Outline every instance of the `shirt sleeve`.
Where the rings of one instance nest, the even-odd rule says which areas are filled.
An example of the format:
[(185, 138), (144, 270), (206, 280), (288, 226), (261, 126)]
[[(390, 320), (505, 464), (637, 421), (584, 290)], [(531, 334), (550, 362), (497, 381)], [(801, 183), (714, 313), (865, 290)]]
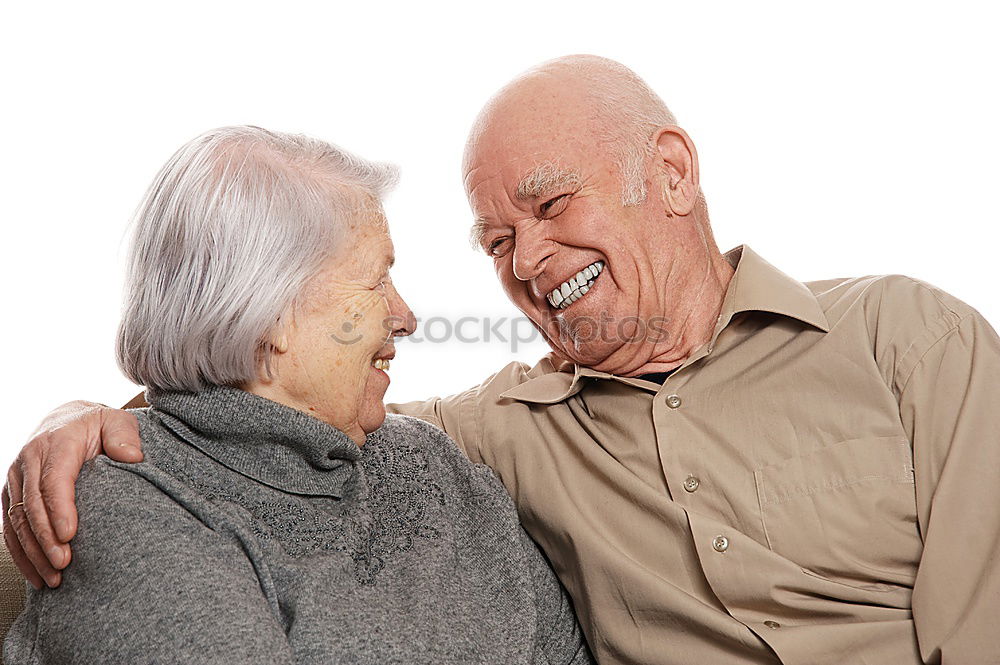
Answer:
[(78, 485), (79, 531), (73, 542), (73, 558), (58, 589), (29, 590), (26, 609), (15, 624), (5, 645), (5, 663), (60, 664), (102, 664), (167, 662), (292, 664), (294, 655), (282, 625), (266, 599), (252, 565), (236, 539), (212, 530), (142, 476), (111, 465), (101, 456), (85, 466)]
[(479, 388), (475, 388), (447, 397), (440, 397), (404, 403), (386, 404), (387, 412), (414, 417), (429, 423), (442, 430), (455, 441), (464, 454), (475, 463), (482, 463), (478, 442), (480, 434), (476, 409), (478, 401)]
[(1000, 650), (1000, 633), (995, 625), (1000, 612), (1000, 431), (1000, 337), (976, 311), (948, 312), (933, 333), (911, 347), (900, 363), (904, 373), (898, 376), (900, 415), (913, 447), (918, 523), (924, 546), (912, 596), (912, 609), (921, 656), (928, 663), (960, 664), (995, 663)]

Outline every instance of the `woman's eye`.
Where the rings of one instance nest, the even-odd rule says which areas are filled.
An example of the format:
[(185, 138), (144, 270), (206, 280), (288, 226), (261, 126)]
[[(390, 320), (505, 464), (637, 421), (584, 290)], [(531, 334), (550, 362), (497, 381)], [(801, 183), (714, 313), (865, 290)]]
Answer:
[(541, 204), (539, 208), (542, 217), (552, 217), (558, 215), (564, 210), (569, 199), (569, 195), (565, 194), (551, 199)]

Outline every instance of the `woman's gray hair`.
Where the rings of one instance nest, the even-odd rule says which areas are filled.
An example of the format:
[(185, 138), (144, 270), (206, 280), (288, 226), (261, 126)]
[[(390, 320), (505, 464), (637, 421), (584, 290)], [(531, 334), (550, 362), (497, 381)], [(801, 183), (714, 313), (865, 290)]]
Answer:
[(239, 385), (257, 378), (262, 361), (269, 374), (269, 340), (305, 285), (335, 248), (346, 227), (369, 204), (377, 202), (398, 180), (396, 167), (369, 162), (332, 145), (310, 137), (274, 132), (251, 126), (234, 126), (208, 131), (180, 148), (158, 173), (135, 213), (127, 271), (123, 313), (117, 337), (116, 359), (127, 378), (146, 387), (197, 392), (213, 385)]

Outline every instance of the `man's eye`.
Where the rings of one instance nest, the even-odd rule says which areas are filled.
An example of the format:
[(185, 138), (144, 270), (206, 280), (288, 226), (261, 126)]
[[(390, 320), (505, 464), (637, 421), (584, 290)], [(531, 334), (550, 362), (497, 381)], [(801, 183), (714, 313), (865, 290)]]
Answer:
[(491, 257), (498, 258), (504, 255), (509, 251), (510, 238), (505, 236), (496, 239), (489, 243), (487, 247), (487, 252)]
[(569, 199), (569, 195), (565, 194), (551, 199), (541, 204), (539, 208), (542, 217), (553, 217), (564, 211)]

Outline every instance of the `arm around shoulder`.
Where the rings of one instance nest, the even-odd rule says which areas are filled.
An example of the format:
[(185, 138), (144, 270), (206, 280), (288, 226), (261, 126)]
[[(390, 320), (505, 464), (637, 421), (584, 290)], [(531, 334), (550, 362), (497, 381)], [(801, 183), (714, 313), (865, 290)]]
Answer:
[(262, 663), (293, 663), (291, 649), (281, 624), (263, 594), (256, 573), (237, 540), (223, 532), (214, 531), (142, 475), (144, 465), (122, 465), (100, 457), (85, 466), (78, 483), (80, 526), (74, 545), (74, 560), (65, 572), (63, 583), (58, 589), (30, 590), (26, 610), (15, 624), (5, 644), (4, 663), (137, 663), (141, 662)]
[(46, 417), (9, 469), (3, 495), (5, 512), (17, 507), (24, 506), (4, 519), (4, 532), (14, 562), (25, 576), (38, 589), (44, 578), (51, 587), (60, 583), (60, 571), (70, 560), (69, 540), (76, 534), (77, 514), (74, 503), (74, 484), (85, 460), (93, 458), (103, 449), (122, 462), (139, 462), (142, 458), (136, 419), (129, 413), (86, 402), (71, 402), (55, 410)]
[(475, 436), (470, 436), (470, 430), (474, 430), (475, 409), (477, 390), (476, 388), (448, 397), (437, 397), (426, 400), (392, 404), (387, 404), (387, 412), (412, 417), (423, 421), (445, 432), (459, 447), (466, 456), (476, 461), (476, 447), (473, 440)]
[(520, 362), (512, 362), (477, 386), (454, 395), (404, 403), (387, 404), (387, 412), (414, 417), (429, 423), (443, 430), (452, 438), (467, 457), (477, 463), (483, 463), (483, 446), (491, 443), (483, 440), (483, 418), (500, 417), (492, 408), (501, 400), (502, 392), (525, 381), (536, 370)]

